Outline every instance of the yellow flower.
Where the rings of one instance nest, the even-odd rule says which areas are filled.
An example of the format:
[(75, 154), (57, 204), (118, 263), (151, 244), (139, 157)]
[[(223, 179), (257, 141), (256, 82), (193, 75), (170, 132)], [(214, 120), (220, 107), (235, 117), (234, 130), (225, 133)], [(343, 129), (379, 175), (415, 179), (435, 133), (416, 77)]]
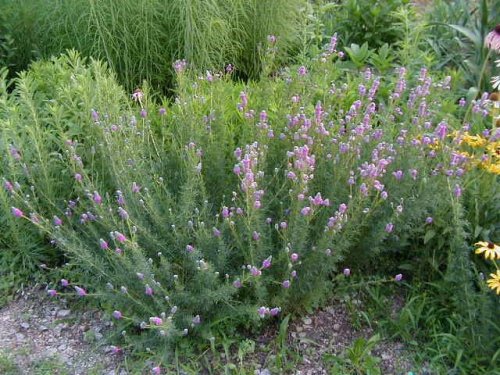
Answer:
[(486, 146), (486, 150), (492, 157), (496, 158), (500, 158), (500, 141), (495, 141), (497, 142), (492, 142)]
[(485, 170), (493, 174), (500, 175), (500, 163), (495, 163), (497, 164), (491, 164), (486, 167)]
[(468, 145), (472, 147), (483, 147), (487, 142), (488, 141), (484, 138), (478, 135), (474, 135), (476, 136), (465, 134), (462, 140), (462, 141)]
[(494, 290), (498, 294), (500, 295), (500, 270), (498, 270), (497, 269), (496, 274), (490, 274), (490, 276), (491, 278), (487, 280), (487, 283), (490, 289)]
[(480, 254), (484, 253), (485, 258), (488, 259), (494, 260), (496, 259), (500, 259), (500, 246), (497, 245), (491, 242), (480, 241), (475, 244), (475, 246), (479, 246), (475, 251), (476, 254)]

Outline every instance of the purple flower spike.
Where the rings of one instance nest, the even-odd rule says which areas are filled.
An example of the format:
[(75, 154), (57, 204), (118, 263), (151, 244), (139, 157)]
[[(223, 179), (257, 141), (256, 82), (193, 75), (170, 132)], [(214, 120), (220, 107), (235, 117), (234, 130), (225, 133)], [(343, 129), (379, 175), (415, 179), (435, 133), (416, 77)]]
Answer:
[(82, 180), (83, 179), (81, 174), (77, 173), (75, 173), (74, 177), (77, 182), (81, 182)]
[(102, 198), (98, 192), (96, 191), (94, 191), (93, 196), (93, 200), (96, 204), (100, 205), (102, 202)]
[(125, 235), (119, 232), (116, 231), (114, 232), (115, 238), (118, 242), (122, 243), (126, 242), (127, 239), (126, 239)]
[(281, 308), (277, 307), (270, 309), (270, 314), (271, 316), (275, 316), (279, 315), (280, 311), (281, 313)]
[(433, 222), (433, 218), (431, 217), (427, 217), (425, 221), (427, 225), (428, 224), (432, 224)]
[(349, 275), (350, 277), (351, 272), (352, 271), (348, 268), (345, 268), (343, 271), (344, 276), (348, 277)]
[(87, 295), (87, 294), (86, 290), (77, 286), (74, 287), (76, 292), (77, 292), (78, 296), (83, 297)]
[(154, 293), (152, 288), (148, 285), (146, 285), (145, 288), (145, 294), (149, 296), (152, 296)]
[(99, 240), (100, 246), (100, 248), (104, 250), (108, 249), (109, 247), (108, 243), (105, 240), (101, 239)]
[(161, 368), (160, 366), (156, 366), (151, 369), (153, 370), (151, 370), (153, 375), (160, 375), (161, 373)]
[(24, 216), (24, 215), (23, 211), (15, 207), (13, 207), (12, 206), (11, 211), (13, 215), (14, 216), (18, 218), (20, 218)]
[(394, 228), (394, 224), (392, 223), (388, 223), (385, 228), (385, 230), (387, 233), (391, 233), (392, 232)]
[(271, 267), (272, 257), (273, 256), (270, 256), (264, 260), (262, 264), (262, 268), (266, 269)]
[(401, 274), (397, 274), (394, 278), (394, 279), (396, 282), (400, 282), (403, 278), (403, 275)]
[(53, 289), (49, 289), (47, 292), (47, 294), (51, 297), (55, 297), (57, 295), (57, 291)]
[(233, 286), (238, 289), (242, 287), (242, 284), (240, 279), (238, 279), (233, 282)]
[(159, 110), (159, 114), (162, 116), (166, 114), (166, 112), (167, 112), (165, 108), (160, 108)]
[(193, 246), (190, 244), (189, 243), (186, 247), (186, 251), (189, 253), (192, 253), (194, 250), (194, 246)]
[(290, 257), (292, 262), (296, 262), (299, 258), (299, 255), (296, 253), (292, 253)]
[(152, 317), (149, 319), (151, 324), (158, 326), (163, 324), (163, 320), (159, 317)]
[(117, 319), (118, 320), (122, 318), (122, 313), (120, 311), (116, 310), (112, 313), (113, 318)]
[(69, 284), (68, 280), (64, 279), (62, 279), (61, 278), (60, 283), (62, 287), (66, 287), (70, 285)]
[(289, 280), (286, 280), (282, 282), (282, 287), (286, 289), (290, 288), (291, 283), (290, 282)]
[(54, 215), (53, 222), (54, 226), (58, 227), (62, 225), (63, 222), (62, 221), (59, 217), (55, 216)]
[(199, 315), (197, 315), (192, 319), (192, 323), (195, 325), (197, 325), (201, 323), (201, 319)]

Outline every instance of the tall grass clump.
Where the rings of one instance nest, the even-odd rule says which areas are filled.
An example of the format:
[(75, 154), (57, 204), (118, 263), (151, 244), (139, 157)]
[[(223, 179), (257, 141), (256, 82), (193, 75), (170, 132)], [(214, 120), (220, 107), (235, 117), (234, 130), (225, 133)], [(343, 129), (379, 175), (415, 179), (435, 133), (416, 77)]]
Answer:
[[(39, 63), (17, 80), (17, 89), (4, 99), (3, 160), (8, 213), (20, 232), (31, 224), (66, 261), (66, 279), (50, 287), (48, 294), (96, 298), (117, 325), (116, 351), (143, 352), (147, 349), (155, 365), (167, 365), (173, 360), (175, 347), (219, 345), (223, 337), (242, 330), (253, 331), (287, 313), (300, 313), (321, 304), (340, 280), (355, 274), (383, 273), (396, 281), (435, 281), (444, 271), (458, 275), (463, 271), (471, 288), (457, 291), (457, 301), (474, 288), (469, 257), (462, 243), (467, 232), (460, 213), (452, 208), (461, 207), (468, 159), (459, 152), (457, 138), (469, 129), (461, 124), (465, 109), (457, 104), (450, 77), (432, 74), (424, 68), (416, 73), (402, 67), (382, 77), (372, 69), (351, 73), (339, 69), (335, 36), (320, 57), (303, 66), (285, 69), (278, 75), (264, 75), (261, 81), (245, 85), (231, 80), (231, 74), (201, 73), (188, 69), (184, 61), (174, 62), (178, 89), (170, 106), (153, 103), (148, 86), (129, 97), (96, 60), (87, 64), (75, 54)], [(490, 105), (486, 100), (475, 104), (481, 109)], [(50, 77), (51, 85), (42, 85), (44, 75)]]
[(48, 58), (73, 48), (85, 55), (103, 60), (115, 71), (121, 83), (131, 90), (141, 85), (143, 80), (148, 80), (153, 87), (164, 89), (171, 88), (172, 76), (171, 64), (175, 59), (185, 58), (202, 71), (222, 68), (231, 63), (242, 78), (257, 78), (261, 69), (261, 46), (268, 34), (281, 35), (283, 53), (295, 43), (295, 32), (302, 26), (301, 9), (306, 0), (253, 0), (249, 1), (201, 0), (179, 0), (167, 1), (153, 0), (125, 1), (103, 0), (52, 1), (38, 0), (21, 2), (1, 0), (0, 9), (6, 16), (6, 25), (15, 43), (15, 53), (10, 61), (18, 72), (26, 68), (32, 59), (42, 57)]

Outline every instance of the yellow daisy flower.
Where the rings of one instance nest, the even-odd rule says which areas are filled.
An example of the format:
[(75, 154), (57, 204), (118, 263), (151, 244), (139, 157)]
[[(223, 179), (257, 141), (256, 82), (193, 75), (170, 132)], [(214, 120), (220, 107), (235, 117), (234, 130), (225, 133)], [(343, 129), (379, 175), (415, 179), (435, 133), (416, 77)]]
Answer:
[(472, 147), (483, 147), (487, 142), (488, 141), (484, 138), (478, 135), (472, 136), (474, 135), (465, 135), (462, 140), (463, 142)]
[(500, 175), (500, 163), (495, 163), (497, 164), (492, 164), (485, 168), (486, 170), (487, 171), (493, 174)]
[(497, 269), (496, 274), (490, 274), (490, 276), (491, 278), (487, 280), (487, 283), (490, 289), (494, 290), (498, 294), (500, 295), (500, 270), (498, 270)]
[(475, 246), (479, 246), (475, 251), (476, 254), (480, 254), (484, 253), (485, 258), (488, 259), (494, 260), (496, 259), (500, 259), (500, 246), (497, 245), (491, 242), (482, 241), (475, 243)]

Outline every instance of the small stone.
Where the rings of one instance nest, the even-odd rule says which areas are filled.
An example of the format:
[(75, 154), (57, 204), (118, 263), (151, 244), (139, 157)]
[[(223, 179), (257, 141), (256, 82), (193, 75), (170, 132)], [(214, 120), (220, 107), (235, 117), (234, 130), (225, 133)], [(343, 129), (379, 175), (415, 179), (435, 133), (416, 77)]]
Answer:
[(20, 325), (21, 328), (26, 329), (30, 328), (30, 325), (26, 322), (22, 322)]
[(66, 309), (63, 309), (58, 311), (56, 316), (60, 318), (62, 318), (66, 317), (70, 315), (71, 311)]
[(16, 335), (15, 336), (17, 341), (23, 341), (25, 339), (25, 335), (21, 333), (16, 333)]
[(312, 323), (312, 319), (308, 317), (307, 317), (303, 319), (304, 324), (307, 325), (311, 325)]
[(340, 329), (340, 324), (337, 323), (333, 325), (333, 329), (336, 331), (339, 331)]
[(301, 326), (297, 326), (296, 329), (297, 332), (302, 332), (304, 328)]
[(44, 332), (48, 330), (48, 327), (47, 327), (43, 325), (41, 325), (40, 327), (39, 325), (39, 330), (42, 332)]

